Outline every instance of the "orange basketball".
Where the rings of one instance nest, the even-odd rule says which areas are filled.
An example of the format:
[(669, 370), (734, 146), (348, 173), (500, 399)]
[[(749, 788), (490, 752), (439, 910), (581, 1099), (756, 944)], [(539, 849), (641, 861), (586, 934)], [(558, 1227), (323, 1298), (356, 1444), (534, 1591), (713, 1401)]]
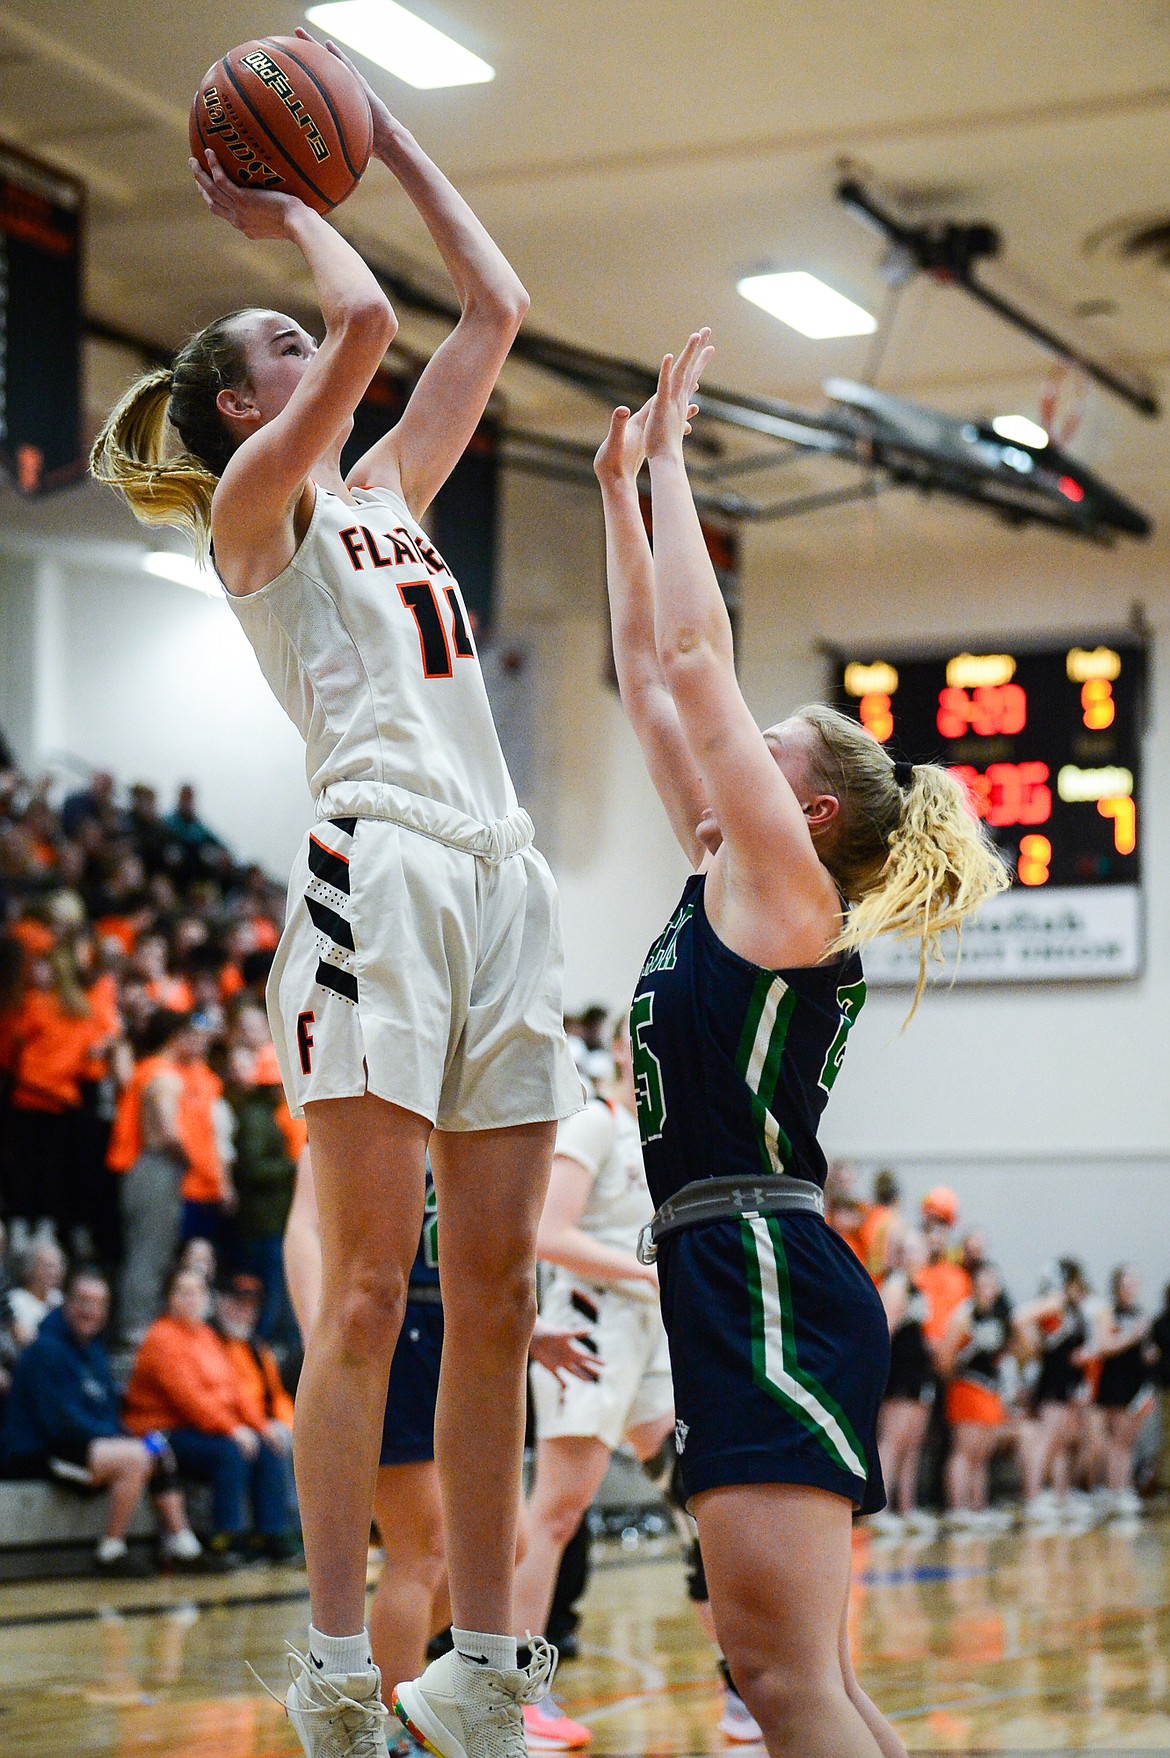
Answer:
[(270, 37), (246, 42), (215, 63), (201, 81), (192, 106), (189, 130), (192, 153), (204, 164), (204, 150), (211, 147), (233, 183), (294, 195), (322, 214), (331, 210), (352, 194), (367, 165), (372, 147), (372, 120), (366, 95), (355, 75), (323, 47), (296, 37)]

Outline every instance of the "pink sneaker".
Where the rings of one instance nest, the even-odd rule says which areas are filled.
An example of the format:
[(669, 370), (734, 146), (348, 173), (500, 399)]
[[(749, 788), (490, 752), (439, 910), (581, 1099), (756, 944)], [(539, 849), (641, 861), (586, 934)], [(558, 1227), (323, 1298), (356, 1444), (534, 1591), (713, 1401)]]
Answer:
[(583, 1748), (591, 1743), (592, 1733), (589, 1728), (573, 1720), (564, 1713), (551, 1694), (546, 1694), (538, 1704), (525, 1706), (523, 1712), (525, 1738), (530, 1751), (563, 1751)]

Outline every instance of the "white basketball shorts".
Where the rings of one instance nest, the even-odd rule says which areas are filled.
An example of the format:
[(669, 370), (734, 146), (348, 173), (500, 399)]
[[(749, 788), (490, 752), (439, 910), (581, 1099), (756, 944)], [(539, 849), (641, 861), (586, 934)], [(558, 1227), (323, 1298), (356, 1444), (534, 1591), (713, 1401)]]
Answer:
[(453, 1132), (489, 1129), (563, 1118), (582, 1108), (583, 1092), (563, 1032), (561, 940), (557, 891), (546, 862), (530, 845), (493, 860), (384, 818), (322, 819), (309, 834), (292, 871), (286, 922), (266, 991), (270, 1021), (289, 1106), (299, 1116), (308, 1102), (373, 1094)]
[(668, 1346), (657, 1297), (648, 1289), (646, 1298), (581, 1280), (557, 1268), (540, 1304), (541, 1317), (557, 1329), (585, 1330), (603, 1366), (600, 1378), (592, 1383), (571, 1376), (563, 1387), (547, 1369), (534, 1364), (531, 1377), (537, 1440), (570, 1437), (596, 1438), (614, 1450), (630, 1430), (673, 1413), (673, 1393)]

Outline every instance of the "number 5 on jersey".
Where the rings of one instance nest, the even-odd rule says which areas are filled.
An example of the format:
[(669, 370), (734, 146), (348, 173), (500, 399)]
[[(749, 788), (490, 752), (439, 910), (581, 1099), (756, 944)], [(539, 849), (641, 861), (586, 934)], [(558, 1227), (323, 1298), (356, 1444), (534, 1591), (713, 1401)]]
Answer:
[(641, 1139), (644, 1144), (661, 1138), (667, 1114), (660, 1061), (646, 1042), (643, 1034), (652, 1023), (654, 995), (652, 991), (636, 996), (632, 1004), (630, 1020), (632, 1059)]
[(452, 647), (457, 658), (474, 658), (474, 649), (468, 632), (461, 602), (454, 586), (447, 586), (444, 593), (450, 609), (452, 622), (452, 636), (449, 642), (434, 587), (428, 579), (400, 583), (398, 589), (404, 604), (414, 617), (419, 637), (424, 674), (428, 678), (450, 678), (452, 674)]

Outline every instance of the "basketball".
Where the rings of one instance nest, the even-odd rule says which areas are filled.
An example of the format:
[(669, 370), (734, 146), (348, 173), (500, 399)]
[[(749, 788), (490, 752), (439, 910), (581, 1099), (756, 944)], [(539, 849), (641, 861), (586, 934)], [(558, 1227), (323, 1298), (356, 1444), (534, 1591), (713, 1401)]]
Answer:
[(229, 178), (239, 185), (294, 195), (320, 213), (328, 213), (353, 193), (367, 165), (372, 147), (372, 121), (367, 97), (354, 73), (322, 46), (300, 38), (276, 36), (249, 41), (231, 50), (212, 66), (201, 81), (192, 106), (189, 129), (191, 151), (203, 164), (205, 149), (212, 148)]

